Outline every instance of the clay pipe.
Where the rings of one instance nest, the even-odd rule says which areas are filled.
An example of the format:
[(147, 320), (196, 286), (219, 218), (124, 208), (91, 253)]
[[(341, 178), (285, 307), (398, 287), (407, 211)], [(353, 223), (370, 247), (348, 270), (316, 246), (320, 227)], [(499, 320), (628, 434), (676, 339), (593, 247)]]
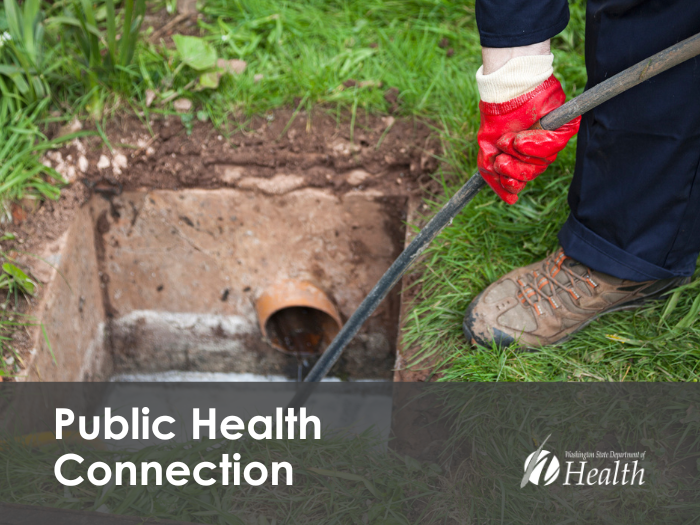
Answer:
[[(306, 377), (304, 382), (318, 382), (325, 376), (362, 325), (416, 259), (430, 243), (474, 197), (486, 184), (478, 172), (472, 176), (428, 223), (399, 256), (366, 297), (319, 359)], [(606, 80), (554, 110), (541, 119), (539, 123), (542, 129), (553, 130), (619, 94), (664, 71), (700, 54), (700, 33), (668, 48)], [(310, 393), (310, 389), (301, 388), (289, 406), (301, 406)]]

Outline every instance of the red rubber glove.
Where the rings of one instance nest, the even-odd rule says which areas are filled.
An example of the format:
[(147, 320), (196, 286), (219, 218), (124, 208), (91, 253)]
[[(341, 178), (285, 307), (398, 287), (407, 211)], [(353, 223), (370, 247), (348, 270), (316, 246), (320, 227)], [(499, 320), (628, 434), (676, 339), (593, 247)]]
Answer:
[(536, 130), (529, 130), (540, 118), (564, 103), (566, 97), (559, 82), (554, 76), (550, 76), (547, 80), (528, 93), (503, 103), (492, 103), (480, 102), (481, 122), (477, 137), (479, 146), (478, 167), (482, 176), (500, 198), (509, 204), (514, 204), (518, 199), (517, 193), (523, 189), (528, 181), (532, 180), (545, 171), (549, 164), (553, 162), (572, 136), (578, 132), (580, 121), (578, 117), (554, 131)]

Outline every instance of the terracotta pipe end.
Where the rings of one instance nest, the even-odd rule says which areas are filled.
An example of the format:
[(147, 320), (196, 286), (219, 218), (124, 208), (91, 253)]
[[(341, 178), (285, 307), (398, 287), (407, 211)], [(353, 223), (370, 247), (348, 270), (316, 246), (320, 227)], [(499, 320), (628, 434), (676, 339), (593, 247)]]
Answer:
[[(340, 330), (342, 323), (337, 309), (324, 292), (310, 282), (295, 280), (284, 280), (266, 289), (256, 302), (256, 309), (262, 335), (273, 347), (285, 353), (294, 354), (311, 355), (321, 353), (330, 343)], [(296, 332), (307, 332), (311, 342), (298, 347), (282, 333), (286, 331), (287, 335)]]

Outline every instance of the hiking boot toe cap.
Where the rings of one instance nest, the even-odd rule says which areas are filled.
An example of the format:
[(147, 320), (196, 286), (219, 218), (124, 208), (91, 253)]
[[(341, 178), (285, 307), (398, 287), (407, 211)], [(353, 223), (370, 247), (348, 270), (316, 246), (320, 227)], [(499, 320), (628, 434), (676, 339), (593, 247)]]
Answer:
[(480, 303), (483, 294), (481, 294), (474, 299), (466, 310), (462, 325), (464, 335), (468, 342), (484, 347), (490, 348), (494, 346), (501, 348), (505, 348), (515, 343), (515, 338), (501, 330), (497, 328), (488, 326), (478, 311), (478, 307)]

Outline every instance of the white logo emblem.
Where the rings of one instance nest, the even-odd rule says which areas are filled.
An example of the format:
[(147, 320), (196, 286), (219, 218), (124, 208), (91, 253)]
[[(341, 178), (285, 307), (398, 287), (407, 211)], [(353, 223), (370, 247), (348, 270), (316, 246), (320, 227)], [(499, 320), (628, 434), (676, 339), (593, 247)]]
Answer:
[(525, 473), (521, 482), (521, 489), (529, 482), (539, 486), (541, 480), (544, 486), (551, 484), (556, 480), (560, 472), (560, 463), (557, 457), (549, 451), (543, 449), (544, 445), (551, 435), (551, 433), (542, 443), (538, 449), (529, 455), (525, 461), (524, 468)]

